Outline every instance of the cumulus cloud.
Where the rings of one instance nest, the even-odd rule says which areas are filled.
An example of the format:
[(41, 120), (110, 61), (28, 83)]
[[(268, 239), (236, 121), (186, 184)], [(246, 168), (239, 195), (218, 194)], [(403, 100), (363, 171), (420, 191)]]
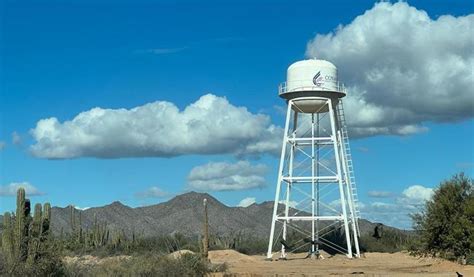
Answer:
[(31, 153), (36, 157), (52, 159), (66, 159), (84, 157), (109, 158), (136, 157), (170, 157), (188, 154), (233, 154), (237, 156), (260, 155), (266, 153), (278, 154), (283, 129), (271, 124), (269, 116), (251, 113), (244, 107), (237, 107), (229, 103), (227, 99), (210, 94), (207, 94), (181, 111), (174, 103), (160, 101), (151, 103), (131, 109), (109, 109), (95, 108), (81, 113), (71, 120), (63, 122), (54, 117), (40, 120), (31, 132), (36, 143), (30, 147)]
[[(408, 229), (412, 228), (412, 221), (410, 215), (414, 213), (419, 212), (425, 202), (431, 198), (433, 194), (433, 189), (419, 185), (414, 185), (406, 188), (399, 196), (395, 197), (391, 200), (387, 199), (387, 202), (375, 201), (359, 207), (361, 208), (362, 217), (374, 222), (381, 222), (387, 225)], [(378, 192), (377, 195), (381, 195)]]
[(422, 122), (452, 122), (472, 118), (474, 114), (474, 105), (472, 99), (473, 88), (474, 42), (472, 38), (474, 19), (474, 14), (457, 17), (446, 15), (433, 19), (424, 11), (410, 6), (404, 2), (391, 3), (380, 2), (345, 26), (340, 26), (333, 32), (326, 34), (319, 34), (307, 44), (307, 56), (326, 59), (338, 65), (340, 79), (350, 86), (344, 103), (351, 134), (355, 136), (369, 136), (383, 134), (406, 135), (427, 131), (426, 127), (422, 126)]
[(287, 106), (279, 105), (274, 105), (273, 108), (276, 113), (280, 115), (286, 116), (287, 110)]
[(161, 198), (169, 196), (169, 194), (158, 187), (154, 186), (152, 186), (144, 191), (138, 192), (135, 195), (136, 197), (141, 198)]
[(392, 192), (384, 191), (369, 191), (368, 194), (368, 196), (376, 198), (388, 198), (393, 196), (393, 194)]
[(44, 195), (44, 193), (39, 190), (28, 182), (15, 182), (7, 185), (1, 186), (0, 187), (0, 196), (15, 196), (19, 188), (24, 188), (27, 196), (35, 196)]
[(377, 202), (379, 201), (370, 203), (361, 209), (362, 218), (366, 219), (373, 222), (379, 222), (391, 226), (404, 229), (411, 229), (413, 223), (410, 214), (412, 214), (419, 211), (419, 209), (412, 206), (404, 206), (398, 203), (393, 203), (381, 202)]
[(422, 204), (428, 200), (430, 200), (434, 192), (432, 188), (428, 188), (420, 185), (413, 185), (404, 190), (402, 194), (403, 196), (398, 200), (405, 203)]
[(189, 174), (188, 179), (188, 185), (190, 189), (201, 191), (226, 191), (241, 190), (264, 187), (266, 183), (264, 176), (268, 170), (267, 166), (260, 164), (253, 165), (246, 161), (240, 161), (236, 163), (218, 162), (213, 162), (193, 168)]
[(240, 207), (247, 207), (255, 203), (256, 203), (256, 198), (254, 197), (248, 197), (243, 199), (242, 199), (237, 206)]
[(6, 147), (6, 143), (4, 141), (0, 141), (0, 151), (4, 149)]

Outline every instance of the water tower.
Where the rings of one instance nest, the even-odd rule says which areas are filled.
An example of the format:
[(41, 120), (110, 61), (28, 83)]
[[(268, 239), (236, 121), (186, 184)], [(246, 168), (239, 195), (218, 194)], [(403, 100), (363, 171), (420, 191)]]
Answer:
[(358, 221), (359, 216), (356, 188), (342, 101), (346, 94), (344, 86), (338, 82), (337, 68), (331, 63), (325, 60), (309, 59), (294, 63), (287, 69), (287, 82), (280, 85), (279, 96), (286, 100), (288, 105), (272, 220), (267, 256), (270, 260), (278, 251), (281, 259), (285, 259), (289, 253), (307, 251), (309, 257), (322, 258), (321, 250), (332, 253), (342, 253), (352, 258), (354, 249), (356, 258), (360, 256), (358, 238), (359, 234)]

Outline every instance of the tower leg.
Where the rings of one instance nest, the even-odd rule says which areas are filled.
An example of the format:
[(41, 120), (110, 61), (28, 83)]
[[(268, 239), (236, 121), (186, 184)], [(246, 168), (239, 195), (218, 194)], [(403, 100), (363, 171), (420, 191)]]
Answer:
[[(316, 224), (315, 222), (316, 227), (315, 242), (316, 240), (315, 246), (315, 250), (317, 257), (317, 258), (321, 258), (321, 256), (319, 250), (320, 244), (319, 246), (320, 236), (320, 226), (319, 222), (320, 210), (320, 186), (319, 181), (316, 181)], [(319, 146), (319, 142), (316, 142), (315, 159), (315, 169), (316, 171), (315, 176), (319, 176), (319, 150), (320, 150)], [(316, 136), (319, 137), (320, 121), (319, 113), (317, 113), (316, 116)]]
[[(355, 256), (358, 258), (360, 257), (360, 251), (359, 247), (358, 234), (356, 224), (356, 220), (355, 216), (354, 207), (352, 200), (349, 199), (350, 203), (349, 205), (351, 217), (352, 232), (353, 234), (354, 243), (356, 252)], [(346, 186), (347, 193), (349, 198), (351, 193), (350, 190), (348, 183)]]
[[(285, 206), (285, 217), (288, 217), (289, 208), (289, 204), (290, 192), (291, 187), (290, 183), (287, 183), (286, 193)], [(287, 227), (288, 219), (287, 219), (283, 221), (283, 228), (282, 237), (285, 241), (287, 238)], [(281, 253), (280, 258), (285, 259), (286, 257), (286, 249), (284, 245), (282, 243), (281, 249)]]
[[(288, 217), (289, 215), (289, 211), (290, 197), (292, 184), (288, 181), (286, 190), (285, 209), (285, 217), (289, 218)], [(291, 178), (292, 174), (293, 162), (294, 158), (295, 146), (291, 145), (290, 155), (289, 164), (289, 175)], [(283, 223), (283, 231), (282, 236), (285, 241), (287, 238), (287, 223), (288, 225), (289, 221), (287, 218)], [(281, 252), (281, 258), (286, 258), (286, 250), (284, 245), (282, 245)], [(295, 116), (297, 116), (297, 114), (295, 111)], [(294, 138), (294, 134), (293, 132), (293, 136)]]
[(315, 125), (314, 114), (315, 113), (311, 114), (311, 133), (312, 137), (311, 144), (312, 142), (311, 151), (311, 160), (312, 164), (311, 168), (312, 172), (311, 193), (311, 207), (312, 213), (311, 211), (312, 216), (311, 225), (312, 230), (311, 231), (311, 258), (314, 258), (315, 252), (315, 227), (315, 179), (316, 175), (315, 168), (315, 138), (314, 140), (315, 134)]
[(358, 234), (356, 224), (356, 218), (355, 213), (354, 202), (352, 196), (352, 192), (350, 187), (350, 183), (347, 162), (345, 155), (345, 147), (343, 143), (341, 131), (339, 129), (338, 133), (338, 137), (341, 144), (340, 150), (341, 155), (341, 159), (343, 166), (345, 185), (348, 202), (349, 210), (350, 214), (352, 231), (355, 248), (356, 252), (355, 256), (360, 258), (360, 252), (358, 238)]
[(330, 99), (328, 99), (330, 118), (332, 133), (332, 137), (334, 141), (334, 150), (336, 161), (337, 174), (339, 186), (341, 205), (343, 216), (343, 220), (346, 240), (347, 248), (347, 256), (352, 259), (352, 254), (351, 241), (347, 215), (346, 206), (345, 196), (342, 177), (341, 170), (340, 155), (339, 146), (341, 142), (337, 134), (336, 123), (336, 119), (335, 108), (333, 104), (334, 102)]
[(276, 191), (273, 211), (272, 222), (270, 233), (268, 248), (267, 255), (267, 259), (272, 259), (272, 251), (274, 235), (275, 230), (275, 226), (277, 219), (277, 214), (280, 196), (281, 185), (282, 181), (284, 165), (284, 161), (286, 153), (287, 144), (288, 138), (287, 138), (291, 113), (293, 102), (290, 100), (288, 104), (286, 121), (285, 124), (284, 137), (283, 139), (281, 155), (279, 169), (279, 174), (278, 178)]

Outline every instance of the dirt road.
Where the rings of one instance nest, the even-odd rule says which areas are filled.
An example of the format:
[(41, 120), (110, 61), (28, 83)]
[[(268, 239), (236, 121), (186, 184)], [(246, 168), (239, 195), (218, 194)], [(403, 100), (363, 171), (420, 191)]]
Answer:
[(305, 254), (294, 254), (288, 257), (288, 260), (270, 261), (265, 261), (265, 256), (248, 256), (232, 250), (209, 251), (209, 257), (212, 263), (221, 263), (225, 262), (229, 267), (228, 273), (235, 276), (250, 276), (254, 277), (261, 276), (450, 276), (457, 277), (456, 271), (462, 274), (466, 277), (470, 276), (474, 276), (474, 266), (462, 266), (445, 260), (429, 258), (419, 258), (413, 257), (406, 253), (366, 253), (365, 257), (357, 259), (348, 259), (344, 256), (338, 255), (332, 257), (328, 256), (322, 260), (317, 260), (305, 259)]

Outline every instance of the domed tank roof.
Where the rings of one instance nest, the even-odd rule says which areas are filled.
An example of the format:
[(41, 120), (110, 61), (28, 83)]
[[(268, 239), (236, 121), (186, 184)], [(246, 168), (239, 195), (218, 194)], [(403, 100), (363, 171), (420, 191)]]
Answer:
[[(344, 97), (346, 95), (344, 87), (339, 83), (338, 78), (337, 69), (335, 65), (328, 61), (315, 59), (306, 59), (308, 60), (297, 61), (289, 66), (287, 72), (287, 81), (280, 86), (279, 93), (280, 97), (288, 100), (306, 97), (313, 97), (337, 99)], [(314, 110), (319, 110), (319, 105), (315, 102), (324, 103), (324, 100), (318, 100), (304, 101), (301, 99), (298, 101), (308, 107), (307, 111)]]
[(337, 69), (335, 65), (330, 62), (325, 60), (313, 59), (305, 59), (307, 60), (303, 60), (295, 62), (288, 67), (288, 71), (289, 70), (299, 67), (327, 67)]

